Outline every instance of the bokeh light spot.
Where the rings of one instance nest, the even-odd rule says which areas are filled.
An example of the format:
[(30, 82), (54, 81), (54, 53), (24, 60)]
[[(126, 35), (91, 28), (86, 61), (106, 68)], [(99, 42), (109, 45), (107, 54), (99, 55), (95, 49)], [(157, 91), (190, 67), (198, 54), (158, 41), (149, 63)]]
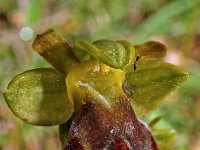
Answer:
[(28, 41), (32, 39), (33, 37), (33, 30), (29, 27), (23, 27), (20, 32), (19, 34), (21, 39), (25, 41)]

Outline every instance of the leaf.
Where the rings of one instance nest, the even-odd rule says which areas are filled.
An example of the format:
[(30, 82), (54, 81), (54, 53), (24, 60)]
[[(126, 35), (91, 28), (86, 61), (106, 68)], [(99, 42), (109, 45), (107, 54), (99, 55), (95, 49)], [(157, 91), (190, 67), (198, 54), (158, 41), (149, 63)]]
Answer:
[(33, 48), (36, 51), (45, 59), (54, 67), (60, 72), (64, 74), (65, 75), (67, 75), (68, 72), (71, 67), (76, 63), (77, 63), (71, 51), (71, 48), (67, 41), (61, 36), (57, 34), (52, 30), (49, 30), (39, 36), (38, 34), (33, 44)]
[[(149, 39), (152, 35), (156, 33), (156, 32), (163, 33), (163, 30), (167, 30), (166, 29), (162, 27), (166, 25), (164, 24), (170, 23), (168, 22), (174, 19), (174, 17), (183, 15), (187, 12), (189, 12), (193, 10), (198, 9), (198, 7), (194, 7), (198, 5), (198, 1), (194, 0), (174, 0), (172, 1), (154, 13), (146, 19), (134, 29), (133, 33), (134, 37), (134, 39), (130, 40), (135, 42), (133, 43), (139, 43), (142, 41)], [(171, 29), (171, 23), (170, 25), (167, 29), (168, 33)], [(177, 7), (178, 6), (180, 7)], [(135, 38), (136, 37), (138, 38)]]
[(67, 95), (67, 91), (65, 83), (65, 79), (53, 69), (47, 68), (38, 68), (40, 69), (35, 69), (27, 71), (18, 75), (12, 80), (8, 86), (7, 90), (4, 94), (5, 99), (8, 105), (14, 114), (21, 119), (31, 124), (38, 125), (55, 125), (63, 123), (69, 119), (73, 112), (73, 107), (72, 103), (68, 100)]
[(154, 41), (150, 41), (145, 43), (144, 43), (140, 45), (136, 45), (134, 46), (136, 51), (136, 56), (146, 58), (157, 58), (166, 56), (166, 52), (167, 50), (165, 45), (161, 43)]
[(160, 106), (163, 102), (165, 97), (168, 95), (184, 82), (188, 77), (188, 73), (184, 70), (174, 65), (167, 63), (159, 61), (149, 60), (143, 60), (139, 62), (137, 70), (134, 71), (130, 66), (127, 70), (126, 77), (123, 86), (124, 91), (128, 96), (130, 99), (132, 105), (135, 110), (137, 115), (141, 116), (145, 116), (146, 115), (153, 110)]
[(129, 42), (125, 41), (119, 41), (103, 40), (95, 41), (93, 44), (89, 42), (84, 40), (77, 41), (75, 45), (81, 49), (84, 50), (91, 55), (96, 59), (99, 60), (112, 68), (121, 69), (125, 67), (131, 62), (133, 61), (135, 56), (135, 52), (134, 48)]
[(30, 26), (34, 24), (40, 20), (43, 15), (44, 11), (41, 9), (43, 8), (45, 3), (40, 1), (41, 0), (30, 0), (30, 1), (27, 8), (25, 13), (26, 13), (25, 15), (26, 19), (26, 23)]

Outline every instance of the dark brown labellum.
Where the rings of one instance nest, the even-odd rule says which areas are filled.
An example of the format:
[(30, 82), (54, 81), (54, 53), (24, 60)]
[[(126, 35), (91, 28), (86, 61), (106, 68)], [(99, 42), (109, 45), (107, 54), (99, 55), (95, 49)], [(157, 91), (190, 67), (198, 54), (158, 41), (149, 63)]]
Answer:
[(158, 150), (157, 145), (150, 131), (147, 126), (137, 119), (133, 110), (129, 103), (128, 99), (124, 98), (119, 98), (116, 102), (110, 109), (106, 107), (94, 100), (88, 98), (84, 103), (80, 112), (77, 114), (72, 123), (65, 146), (65, 150), (83, 150), (115, 150)]

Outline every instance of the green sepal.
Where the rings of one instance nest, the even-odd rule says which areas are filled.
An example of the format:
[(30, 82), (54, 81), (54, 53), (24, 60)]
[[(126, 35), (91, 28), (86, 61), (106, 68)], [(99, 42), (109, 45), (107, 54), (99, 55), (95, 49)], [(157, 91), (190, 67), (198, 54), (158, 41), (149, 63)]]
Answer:
[(8, 105), (14, 114), (19, 118), (30, 124), (47, 126), (60, 124), (66, 122), (70, 117), (74, 111), (73, 104), (68, 100), (67, 95), (67, 91), (65, 82), (65, 78), (53, 69), (49, 68), (38, 68), (40, 69), (35, 69), (24, 72), (16, 76), (8, 85), (7, 90), (4, 94), (5, 99)]
[(128, 67), (123, 87), (124, 91), (127, 95), (129, 98), (133, 107), (136, 112), (136, 114), (140, 116), (141, 117), (147, 115), (152, 111), (160, 106), (164, 100), (164, 98), (168, 95), (183, 83), (188, 77), (188, 73), (184, 70), (172, 64), (171, 64), (164, 62), (152, 60), (141, 60), (138, 65), (138, 67), (135, 71), (132, 66)]
[(74, 118), (73, 114), (72, 117), (66, 122), (59, 125), (59, 137), (62, 144), (63, 145), (64, 145), (66, 140), (67, 140), (69, 134), (70, 128), (72, 124), (72, 122)]
[(158, 130), (153, 130), (153, 134), (157, 142), (160, 149), (163, 150), (173, 150), (177, 149), (173, 146), (173, 143), (176, 137), (176, 131), (172, 129), (156, 129)]

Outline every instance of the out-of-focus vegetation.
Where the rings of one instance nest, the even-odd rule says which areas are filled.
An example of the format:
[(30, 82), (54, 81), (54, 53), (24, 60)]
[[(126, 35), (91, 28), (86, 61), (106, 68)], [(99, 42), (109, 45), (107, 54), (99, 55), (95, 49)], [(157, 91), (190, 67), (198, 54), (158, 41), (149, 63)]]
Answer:
[(68, 0), (70, 1), (58, 0), (0, 0), (0, 149), (7, 150), (19, 150), (23, 149), (32, 150), (50, 150), (61, 149), (58, 137), (57, 127), (51, 127), (45, 128), (32, 126), (22, 122), (13, 116), (6, 104), (3, 98), (2, 94), (10, 80), (17, 74), (28, 69), (39, 67), (48, 66), (39, 55), (32, 51), (32, 41), (36, 34), (51, 28), (64, 35), (70, 42), (83, 38), (93, 41), (101, 38), (112, 39), (124, 39), (132, 42), (133, 44), (142, 43), (148, 40), (156, 40), (165, 43), (168, 47), (168, 55), (165, 60), (183, 67), (189, 71), (190, 75), (190, 79), (175, 93), (168, 98), (168, 102), (161, 108), (144, 119), (149, 122), (156, 117), (161, 117), (161, 120), (156, 124), (154, 128), (165, 129), (176, 129), (177, 135), (174, 144), (178, 150), (198, 150), (200, 147), (200, 109), (198, 108), (200, 105), (200, 36), (200, 0), (117, 0), (113, 1), (109, 0), (96, 1), (88, 0)]

